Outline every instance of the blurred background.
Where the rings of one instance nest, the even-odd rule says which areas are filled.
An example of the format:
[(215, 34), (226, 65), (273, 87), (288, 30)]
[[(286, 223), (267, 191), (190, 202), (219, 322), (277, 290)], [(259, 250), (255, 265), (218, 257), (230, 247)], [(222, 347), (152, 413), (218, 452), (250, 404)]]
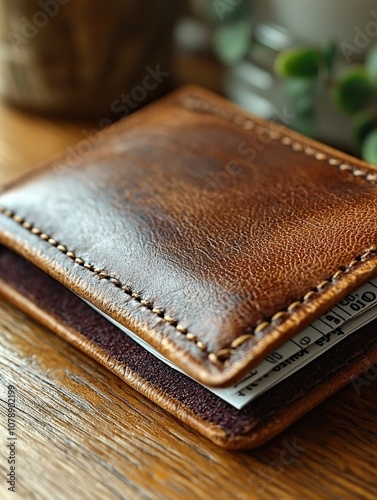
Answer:
[(248, 0), (25, 0), (0, 0), (0, 61), (1, 127), (7, 127), (7, 120), (14, 118), (10, 110), (29, 116), (47, 117), (52, 127), (63, 120), (67, 125), (60, 128), (63, 134), (74, 127), (76, 140), (86, 138), (91, 130), (101, 130), (183, 83), (195, 83), (220, 93), (256, 115), (281, 122), (298, 131), (377, 164), (377, 9), (370, 0)]

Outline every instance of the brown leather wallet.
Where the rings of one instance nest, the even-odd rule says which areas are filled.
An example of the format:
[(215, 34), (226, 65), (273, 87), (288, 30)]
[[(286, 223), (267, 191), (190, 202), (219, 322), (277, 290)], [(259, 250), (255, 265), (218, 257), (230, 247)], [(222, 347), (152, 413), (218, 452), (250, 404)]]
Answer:
[(138, 335), (200, 383), (216, 387), (231, 385), (282, 343), (292, 337), (361, 284), (377, 274), (377, 172), (371, 166), (294, 133), (280, 125), (253, 118), (221, 98), (194, 86), (182, 89), (117, 123), (96, 138), (97, 145), (74, 160), (64, 154), (35, 172), (4, 188), (0, 200), (0, 291), (13, 302), (109, 368), (141, 392), (220, 445), (232, 448), (251, 448), (265, 442), (377, 361), (376, 321), (369, 324), (241, 410), (234, 409), (193, 380), (163, 364), (84, 303), (77, 295)]

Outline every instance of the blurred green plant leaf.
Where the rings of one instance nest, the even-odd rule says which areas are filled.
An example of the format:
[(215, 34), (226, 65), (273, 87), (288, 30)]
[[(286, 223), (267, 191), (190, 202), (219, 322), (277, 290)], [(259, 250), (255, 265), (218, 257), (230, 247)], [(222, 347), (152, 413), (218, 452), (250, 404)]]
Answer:
[(370, 163), (375, 164), (377, 165), (377, 129), (376, 129), (369, 133), (364, 142), (362, 146), (362, 156), (364, 160)]
[(330, 41), (325, 48), (323, 53), (325, 66), (330, 77), (333, 73), (334, 72), (335, 64), (337, 56), (337, 45), (335, 41)]
[(361, 147), (364, 141), (371, 131), (377, 129), (377, 111), (373, 112), (363, 112), (359, 114), (355, 117), (354, 126), (354, 135), (358, 146)]
[(313, 110), (314, 101), (316, 92), (316, 81), (312, 79), (304, 78), (292, 78), (286, 80), (285, 85), (285, 92), (292, 106), (292, 108), (297, 115), (302, 116), (306, 115)]
[(376, 83), (377, 81), (377, 45), (374, 45), (368, 52), (366, 59), (365, 66), (368, 73), (372, 80)]
[(341, 110), (349, 114), (354, 114), (364, 109), (370, 102), (374, 93), (374, 87), (368, 74), (364, 67), (354, 67), (354, 68), (347, 70), (339, 79), (333, 91), (333, 98), (334, 100)]
[(285, 77), (308, 78), (314, 78), (318, 75), (321, 64), (323, 60), (323, 55), (317, 48), (311, 47), (304, 47), (302, 48), (285, 50), (278, 54), (275, 61), (275, 72), (280, 76)]
[(225, 23), (219, 26), (214, 33), (213, 44), (214, 51), (221, 62), (227, 65), (231, 65), (236, 63), (243, 59), (248, 53), (250, 49), (251, 39), (252, 33), (250, 24), (247, 20), (235, 23)]

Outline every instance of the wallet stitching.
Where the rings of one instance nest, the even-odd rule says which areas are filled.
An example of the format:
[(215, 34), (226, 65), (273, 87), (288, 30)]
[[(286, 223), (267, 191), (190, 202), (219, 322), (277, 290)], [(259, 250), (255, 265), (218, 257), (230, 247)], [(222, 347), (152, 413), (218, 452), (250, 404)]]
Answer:
[(188, 340), (194, 343), (200, 350), (209, 354), (207, 348), (194, 334), (190, 333), (187, 329), (171, 316), (165, 313), (163, 309), (154, 307), (152, 302), (142, 298), (140, 294), (133, 291), (130, 286), (124, 284), (117, 278), (112, 276), (103, 269), (97, 267), (81, 258), (71, 251), (65, 246), (31, 223), (11, 210), (0, 206), (0, 213), (11, 219), (33, 234), (37, 236), (44, 241), (57, 248), (62, 253), (68, 257), (74, 262), (96, 275), (101, 279), (107, 280), (116, 287), (120, 289), (130, 297), (134, 299), (153, 313), (169, 324), (174, 327), (177, 333), (184, 335)]
[(234, 113), (224, 106), (213, 104), (203, 100), (199, 97), (194, 97), (185, 97), (180, 100), (180, 104), (188, 110), (206, 113), (212, 113), (221, 118), (225, 119), (234, 124), (247, 131), (255, 129), (258, 135), (266, 134), (272, 140), (279, 142), (283, 145), (290, 148), (295, 152), (301, 152), (310, 157), (314, 157), (318, 161), (326, 161), (329, 165), (337, 167), (341, 171), (350, 173), (357, 178), (363, 178), (374, 185), (377, 181), (377, 173), (371, 173), (361, 168), (331, 156), (318, 148), (315, 148), (280, 132), (285, 126), (271, 120), (269, 127), (262, 126), (253, 121), (250, 117), (246, 116), (241, 113)]
[[(289, 314), (294, 312), (316, 294), (321, 292), (329, 285), (335, 282), (345, 273), (349, 272), (359, 263), (373, 257), (377, 252), (377, 247), (373, 246), (355, 258), (348, 266), (340, 268), (334, 275), (312, 288), (301, 298), (292, 302), (286, 309), (278, 312), (270, 318), (260, 322), (254, 329), (252, 333), (246, 333), (237, 337), (231, 342), (230, 347), (221, 349), (216, 352), (209, 352), (207, 346), (185, 327), (162, 309), (154, 307), (153, 303), (142, 298), (140, 294), (133, 291), (130, 286), (124, 284), (117, 278), (108, 274), (104, 269), (96, 268), (93, 264), (88, 263), (44, 232), (9, 209), (0, 207), (0, 212), (54, 247), (81, 266), (97, 275), (101, 279), (105, 279), (134, 299), (153, 313), (175, 328), (176, 332), (182, 335), (188, 340), (196, 345), (202, 352), (206, 353), (209, 360), (214, 364), (218, 365), (226, 362), (233, 353), (248, 340), (255, 341), (255, 336), (259, 336), (263, 332), (273, 323), (279, 322)], [(348, 172), (357, 178), (362, 178), (373, 184), (377, 181), (377, 175), (369, 172), (333, 157), (322, 151), (292, 138), (279, 132), (280, 124), (270, 121), (270, 128), (262, 126), (240, 113), (233, 113), (223, 106), (211, 104), (196, 96), (194, 97), (186, 97), (180, 101), (182, 106), (192, 111), (212, 113), (231, 122), (247, 131), (256, 128), (258, 134), (267, 134), (270, 139), (277, 141), (297, 152), (302, 152), (306, 155), (314, 157), (318, 161), (326, 161), (329, 165), (338, 167), (340, 171)]]
[(342, 267), (338, 270), (328, 279), (324, 280), (320, 283), (312, 288), (301, 298), (292, 302), (286, 309), (278, 312), (273, 316), (267, 320), (261, 322), (255, 327), (253, 333), (246, 333), (239, 336), (232, 341), (229, 348), (225, 348), (215, 352), (209, 352), (207, 346), (185, 327), (162, 309), (154, 307), (153, 303), (142, 298), (140, 294), (132, 291), (131, 287), (122, 283), (118, 278), (112, 276), (104, 270), (96, 267), (92, 264), (85, 261), (56, 240), (11, 210), (0, 206), (0, 213), (22, 226), (22, 227), (57, 249), (71, 259), (72, 261), (98, 276), (101, 279), (105, 279), (124, 292), (131, 298), (135, 299), (141, 306), (145, 307), (157, 316), (175, 328), (176, 332), (182, 335), (188, 340), (196, 345), (202, 352), (206, 353), (209, 361), (218, 366), (226, 363), (230, 356), (242, 345), (248, 340), (255, 341), (255, 336), (260, 334), (266, 330), (271, 324), (279, 322), (288, 315), (294, 312), (303, 305), (315, 295), (322, 292), (331, 284), (339, 280), (340, 277), (349, 272), (356, 266), (370, 258), (377, 255), (377, 245), (374, 245), (370, 248), (354, 258), (348, 266)]

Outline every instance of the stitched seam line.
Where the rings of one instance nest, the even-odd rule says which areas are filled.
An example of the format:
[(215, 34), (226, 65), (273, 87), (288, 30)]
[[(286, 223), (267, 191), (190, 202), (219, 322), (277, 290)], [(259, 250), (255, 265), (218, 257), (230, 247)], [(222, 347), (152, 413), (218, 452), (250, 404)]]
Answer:
[(117, 278), (111, 275), (103, 269), (97, 267), (78, 256), (64, 245), (60, 243), (37, 227), (12, 211), (0, 206), (0, 213), (13, 220), (27, 230), (52, 246), (56, 247), (59, 251), (67, 256), (75, 263), (81, 266), (96, 275), (101, 279), (105, 279), (128, 295), (132, 299), (136, 300), (139, 304), (147, 309), (175, 328), (176, 332), (186, 337), (190, 341), (194, 343), (202, 352), (207, 352), (207, 347), (182, 325), (169, 315), (165, 313), (164, 309), (154, 307), (152, 302), (142, 298), (140, 294), (133, 291), (131, 287), (123, 283)]
[(194, 97), (185, 97), (180, 100), (180, 104), (188, 110), (211, 114), (218, 116), (234, 124), (247, 131), (255, 130), (258, 135), (266, 134), (272, 140), (280, 142), (283, 145), (289, 147), (296, 152), (301, 152), (308, 156), (313, 157), (319, 161), (324, 161), (342, 171), (351, 173), (354, 177), (363, 178), (374, 185), (377, 181), (377, 173), (371, 173), (361, 168), (331, 156), (321, 150), (308, 145), (279, 132), (282, 126), (275, 122), (271, 121), (270, 128), (260, 125), (255, 122), (249, 117), (242, 114), (233, 112), (224, 106), (209, 103), (196, 96)]
[(349, 265), (336, 271), (330, 278), (321, 282), (306, 293), (302, 298), (291, 303), (286, 310), (279, 311), (271, 318), (260, 323), (255, 327), (253, 333), (249, 333), (243, 334), (232, 341), (229, 348), (225, 348), (215, 352), (209, 352), (207, 346), (178, 321), (166, 313), (163, 309), (155, 307), (151, 301), (143, 299), (140, 294), (133, 291), (130, 286), (124, 284), (117, 278), (111, 275), (104, 270), (96, 267), (92, 264), (85, 261), (46, 233), (12, 211), (0, 206), (0, 213), (13, 220), (27, 230), (52, 246), (56, 247), (60, 252), (64, 254), (74, 262), (96, 275), (101, 279), (104, 279), (127, 294), (131, 298), (173, 327), (178, 334), (183, 336), (189, 341), (195, 344), (202, 352), (206, 353), (209, 360), (214, 364), (218, 366), (227, 361), (231, 354), (247, 341), (251, 340), (255, 342), (255, 337), (258, 336), (273, 324), (279, 323), (311, 299), (315, 295), (322, 292), (331, 284), (339, 280), (340, 277), (349, 272), (357, 265), (377, 255), (377, 245), (375, 245), (361, 254), (351, 261)]

